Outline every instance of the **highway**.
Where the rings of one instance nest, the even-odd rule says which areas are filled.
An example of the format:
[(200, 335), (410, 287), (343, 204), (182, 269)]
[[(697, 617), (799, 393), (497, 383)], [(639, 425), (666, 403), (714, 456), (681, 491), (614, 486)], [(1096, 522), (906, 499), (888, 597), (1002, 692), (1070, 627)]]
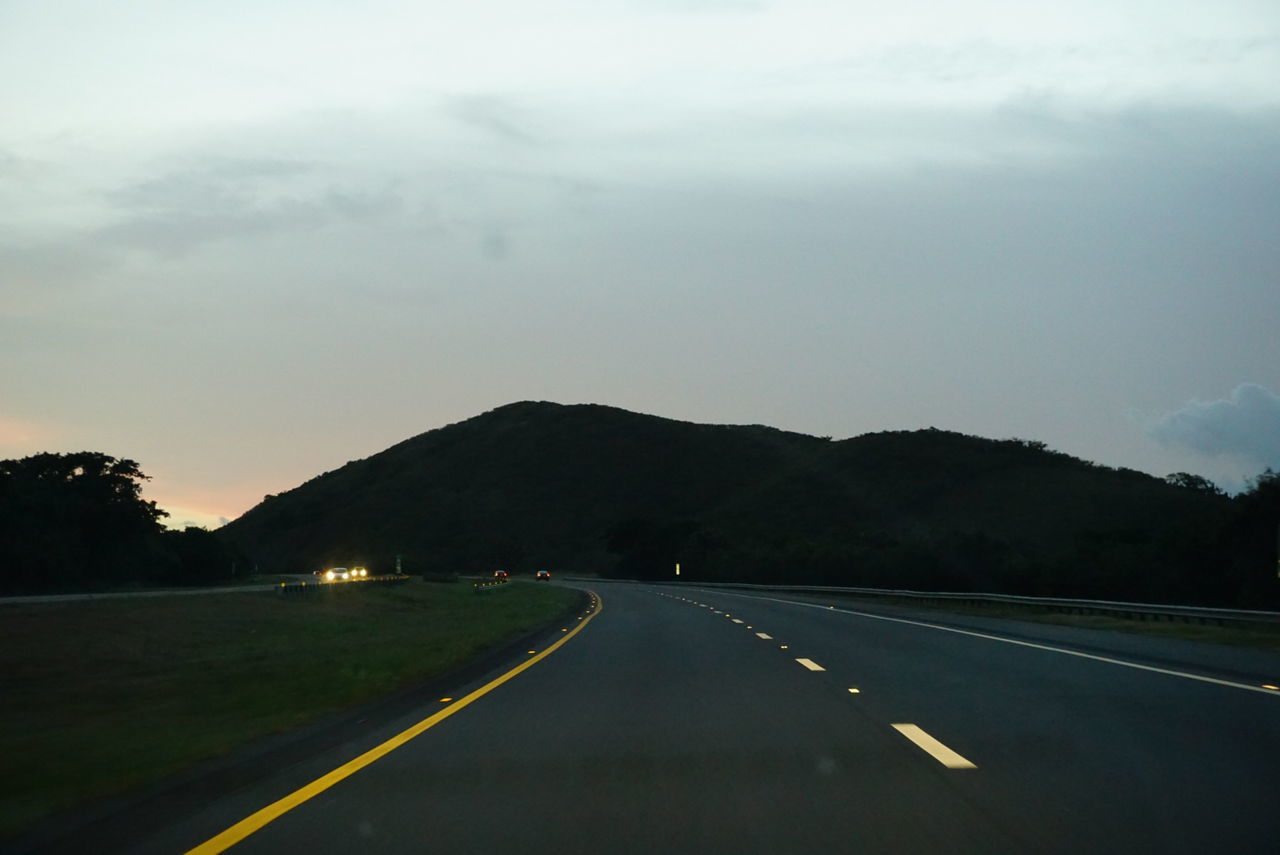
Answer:
[[(146, 853), (557, 853), (1185, 853), (1268, 853), (1280, 851), (1280, 694), (1280, 656), (1172, 641), (1115, 637), (1109, 633), (862, 606), (783, 602), (768, 595), (603, 582), (579, 585), (598, 593), (600, 603), (523, 655), (526, 669), (508, 677), (513, 661), (458, 685), (451, 696), (369, 727), (350, 742), (260, 775), (193, 808), (139, 827), (123, 851)], [(421, 732), (356, 769), (322, 777), (423, 719)]]

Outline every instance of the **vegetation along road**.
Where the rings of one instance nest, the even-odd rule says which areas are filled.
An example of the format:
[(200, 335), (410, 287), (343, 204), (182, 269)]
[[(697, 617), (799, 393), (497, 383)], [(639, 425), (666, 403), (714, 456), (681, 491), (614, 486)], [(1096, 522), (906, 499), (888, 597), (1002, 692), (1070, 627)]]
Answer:
[[(155, 782), (219, 757), (252, 739), (258, 750), (272, 749), (271, 733), (293, 740), (306, 727), (322, 731), (360, 726), (342, 718), (375, 699), (427, 683), (554, 619), (577, 602), (576, 591), (518, 582), (499, 592), (477, 597), (469, 584), (425, 584), (416, 579), (397, 586), (373, 586), (359, 583), (325, 586), (322, 595), (295, 599), (266, 592), (0, 606), (0, 668), (6, 687), (0, 698), (0, 840), (29, 828), (43, 816), (114, 795), (123, 800), (107, 809), (118, 809)], [(92, 817), (63, 815), (51, 821), (59, 833)], [(95, 851), (102, 851), (99, 832), (89, 823)], [(81, 837), (67, 845), (85, 852)]]

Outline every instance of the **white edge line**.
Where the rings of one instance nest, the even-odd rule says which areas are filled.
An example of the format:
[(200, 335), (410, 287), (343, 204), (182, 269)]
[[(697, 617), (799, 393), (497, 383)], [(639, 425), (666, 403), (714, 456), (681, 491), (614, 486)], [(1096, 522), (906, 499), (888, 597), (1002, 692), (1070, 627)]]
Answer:
[[(960, 634), (983, 639), (1078, 657), (1140, 670), (1250, 691), (1274, 697), (1280, 697), (1280, 693), (1254, 685), (1189, 673), (1046, 645), (908, 619), (891, 617), (840, 608), (834, 610), (840, 613), (855, 615), (872, 619), (893, 622)], [(754, 597), (744, 594), (737, 595), (779, 603), (831, 611), (828, 606), (766, 597)]]
[(827, 670), (810, 659), (806, 658), (797, 658), (795, 661), (811, 671), (824, 671)]

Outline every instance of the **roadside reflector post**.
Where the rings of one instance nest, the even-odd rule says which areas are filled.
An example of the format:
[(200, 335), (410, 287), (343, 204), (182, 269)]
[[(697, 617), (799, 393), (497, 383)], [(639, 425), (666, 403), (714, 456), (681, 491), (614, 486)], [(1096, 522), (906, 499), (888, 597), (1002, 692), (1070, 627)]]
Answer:
[(675, 574), (678, 578), (679, 577), (681, 573), (681, 568), (679, 563), (675, 563)]

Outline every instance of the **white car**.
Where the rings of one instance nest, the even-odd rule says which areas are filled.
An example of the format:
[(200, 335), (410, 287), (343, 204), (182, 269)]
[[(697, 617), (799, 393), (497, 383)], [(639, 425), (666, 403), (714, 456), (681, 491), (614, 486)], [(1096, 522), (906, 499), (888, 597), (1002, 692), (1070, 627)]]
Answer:
[(321, 578), (326, 582), (347, 581), (352, 578), (352, 572), (344, 567), (334, 567), (324, 571)]

